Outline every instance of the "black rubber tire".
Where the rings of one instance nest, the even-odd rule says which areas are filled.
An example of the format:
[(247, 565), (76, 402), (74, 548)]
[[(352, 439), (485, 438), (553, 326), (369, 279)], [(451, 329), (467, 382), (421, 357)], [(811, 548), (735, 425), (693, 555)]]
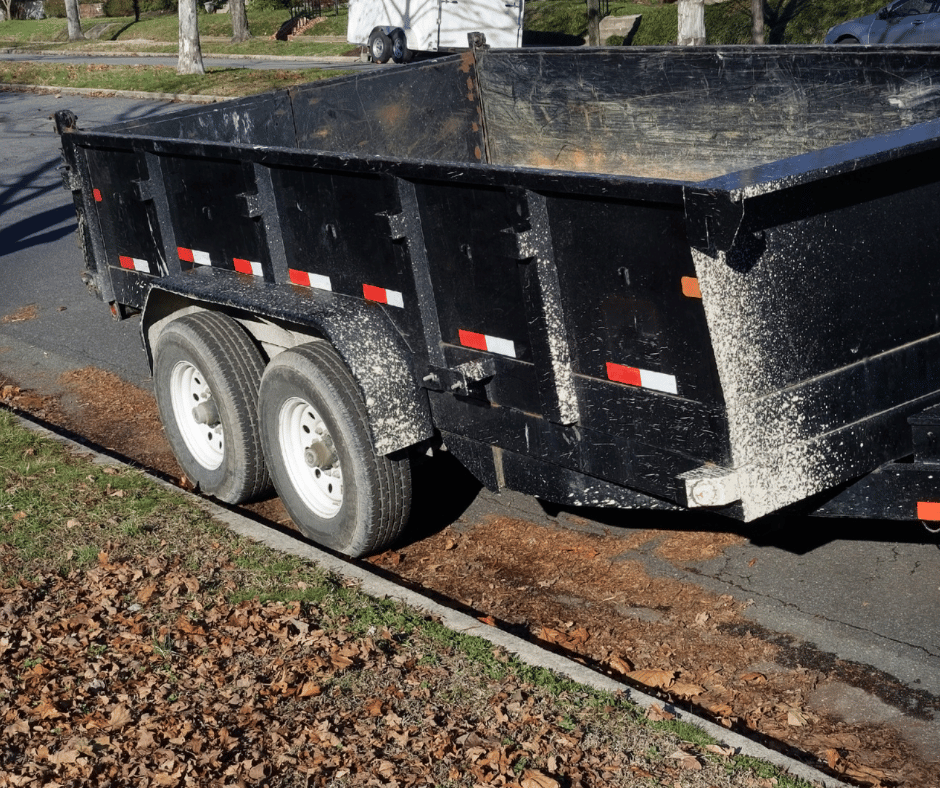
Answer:
[(413, 53), (408, 47), (405, 33), (401, 30), (393, 30), (390, 36), (391, 46), (391, 57), (393, 61), (398, 64), (402, 64), (410, 62), (413, 58)]
[[(261, 354), (246, 331), (232, 318), (213, 312), (199, 312), (171, 321), (159, 335), (154, 346), (154, 388), (161, 419), (171, 447), (186, 477), (202, 492), (227, 503), (241, 503), (257, 498), (271, 489), (271, 483), (263, 459), (257, 413), (258, 391), (265, 364)], [(206, 389), (217, 410), (222, 442), (209, 440), (209, 428), (195, 418), (194, 411), (184, 407), (180, 376), (188, 374), (195, 385)], [(192, 446), (200, 429), (206, 429), (207, 444)], [(202, 459), (206, 453), (218, 453), (220, 461), (217, 466)], [(177, 393), (177, 405), (174, 407), (174, 388)]]
[[(280, 353), (270, 362), (261, 381), (260, 414), (264, 453), (276, 488), (288, 513), (303, 533), (313, 541), (353, 558), (378, 551), (392, 544), (401, 535), (410, 514), (412, 489), (410, 460), (405, 452), (387, 456), (377, 455), (371, 441), (367, 411), (357, 383), (335, 350), (325, 341), (318, 340)], [(304, 428), (314, 424), (327, 430), (329, 442), (306, 439), (312, 433)], [(325, 459), (314, 449), (326, 445), (333, 455)], [(301, 429), (299, 421), (291, 421), (302, 410), (308, 420)], [(331, 482), (340, 479), (338, 501), (327, 498), (336, 494)]]
[(836, 43), (838, 45), (857, 45), (861, 42), (856, 38), (849, 36), (838, 40)]
[(371, 33), (368, 44), (370, 55), (373, 61), (382, 64), (387, 63), (391, 56), (392, 52), (392, 44), (389, 36), (380, 30), (375, 30)]

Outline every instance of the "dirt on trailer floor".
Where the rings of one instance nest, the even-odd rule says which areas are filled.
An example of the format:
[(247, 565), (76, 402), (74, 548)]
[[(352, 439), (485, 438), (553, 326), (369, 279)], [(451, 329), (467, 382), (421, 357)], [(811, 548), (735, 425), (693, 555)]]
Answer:
[[(716, 556), (745, 538), (733, 533), (660, 531), (653, 529), (618, 533), (616, 529), (572, 529), (547, 520), (537, 523), (502, 514), (474, 517), (457, 515), (419, 538), (370, 559), (375, 568), (467, 609), (489, 625), (505, 627), (683, 707), (691, 708), (854, 783), (866, 786), (923, 786), (939, 784), (940, 766), (891, 726), (849, 721), (832, 700), (833, 694), (867, 691), (928, 719), (938, 711), (933, 698), (916, 696), (893, 677), (823, 654), (785, 634), (763, 630), (744, 616), (745, 602), (670, 578), (650, 575), (636, 552), (641, 547), (678, 566)], [(186, 485), (164, 437), (152, 395), (100, 369), (88, 368), (65, 373), (59, 380), (61, 393), (53, 397), (0, 379), (0, 400)], [(290, 522), (276, 498), (249, 507), (253, 515), (277, 522)]]

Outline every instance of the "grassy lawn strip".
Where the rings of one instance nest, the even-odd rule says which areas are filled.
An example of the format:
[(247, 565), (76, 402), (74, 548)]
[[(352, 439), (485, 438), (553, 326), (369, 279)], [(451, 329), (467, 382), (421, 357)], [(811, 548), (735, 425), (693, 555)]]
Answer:
[(308, 564), (230, 534), (190, 499), (165, 489), (131, 468), (100, 466), (22, 428), (8, 414), (0, 414), (0, 723), (4, 744), (3, 775), (14, 784), (97, 786), (102, 784), (311, 786), (377, 784), (470, 786), (481, 783), (542, 788), (680, 784), (685, 788), (748, 786), (805, 787), (764, 763), (728, 752), (691, 725), (646, 717), (620, 696), (591, 691), (548, 672), (524, 665), (482, 639), (459, 635), (397, 603), (375, 599)]
[(94, 88), (104, 90), (122, 90), (193, 95), (243, 96), (336, 76), (345, 72), (317, 69), (294, 70), (286, 69), (258, 70), (235, 68), (207, 69), (206, 75), (178, 75), (173, 67), (144, 65), (128, 66), (97, 64), (47, 64), (28, 62), (0, 61), (0, 84), (40, 85)]
[[(258, 55), (268, 57), (276, 56), (290, 58), (313, 57), (332, 57), (348, 55), (354, 48), (358, 57), (358, 49), (342, 44), (326, 42), (285, 42), (254, 39), (243, 44), (233, 44), (227, 41), (202, 41), (201, 49), (204, 57), (226, 55)], [(43, 51), (65, 52), (80, 52), (88, 54), (138, 52), (177, 55), (179, 45), (162, 42), (136, 41), (126, 43), (109, 41), (103, 42), (95, 41), (77, 44), (32, 42), (26, 43), (11, 42), (5, 47), (24, 53)]]
[[(81, 20), (84, 33), (100, 25), (109, 25), (98, 41), (160, 41), (174, 43), (178, 40), (178, 19), (175, 13), (143, 17), (138, 23), (131, 17), (98, 17)], [(68, 36), (66, 19), (50, 18), (41, 20), (14, 20), (0, 22), (0, 40), (23, 43), (65, 40)], [(249, 27), (255, 45), (291, 48), (302, 40), (291, 43), (274, 41), (270, 38), (291, 15), (285, 10), (256, 10), (248, 7)], [(228, 14), (199, 14), (199, 34), (205, 38), (230, 38), (232, 33), (231, 18)], [(347, 16), (344, 9), (339, 16), (323, 16), (322, 21), (305, 31), (300, 38), (322, 36), (346, 36)], [(73, 47), (85, 47), (85, 42), (77, 42)]]
[[(885, 0), (833, 0), (823, 3), (794, 3), (789, 0), (765, 0), (765, 41), (770, 44), (801, 44), (820, 43), (828, 29), (837, 23), (873, 12), (885, 4)], [(347, 20), (345, 8), (336, 16), (329, 14), (294, 42), (276, 42), (270, 38), (290, 15), (285, 10), (256, 10), (249, 7), (249, 26), (255, 40), (227, 49), (219, 49), (219, 42), (203, 42), (204, 52), (248, 52), (260, 54), (326, 54), (309, 50), (304, 38), (319, 36), (345, 36)], [(586, 6), (582, 0), (531, 0), (525, 5), (525, 45), (578, 45), (587, 33)], [(609, 10), (611, 16), (643, 15), (631, 44), (636, 45), (667, 45), (675, 42), (677, 31), (677, 5), (654, 0), (649, 4), (611, 0)], [(87, 31), (96, 25), (110, 23), (100, 40), (113, 40), (132, 46), (141, 40), (177, 42), (178, 24), (175, 14), (147, 17), (136, 23), (130, 18), (82, 20), (83, 29)], [(706, 32), (709, 45), (750, 44), (750, 0), (726, 0), (706, 6)], [(41, 20), (0, 22), (0, 40), (21, 43), (64, 40), (66, 25), (64, 18)], [(199, 14), (200, 34), (205, 37), (231, 37), (231, 20), (227, 14)], [(346, 44), (334, 44), (336, 54), (349, 50)], [(68, 48), (84, 48), (95, 44), (75, 43)], [(611, 38), (606, 43), (619, 46), (623, 39)]]

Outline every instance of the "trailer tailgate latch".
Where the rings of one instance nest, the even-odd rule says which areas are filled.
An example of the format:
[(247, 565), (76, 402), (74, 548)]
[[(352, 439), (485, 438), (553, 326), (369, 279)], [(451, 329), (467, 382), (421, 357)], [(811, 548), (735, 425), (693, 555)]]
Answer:
[(422, 383), (425, 388), (437, 391), (447, 391), (456, 395), (486, 399), (484, 383), (496, 375), (495, 362), (490, 358), (483, 358), (471, 361), (449, 368), (431, 366), (427, 375), (423, 378)]
[(687, 499), (687, 505), (691, 508), (725, 506), (740, 500), (737, 475), (735, 471), (715, 466), (703, 466), (679, 475), (680, 479), (684, 480)]

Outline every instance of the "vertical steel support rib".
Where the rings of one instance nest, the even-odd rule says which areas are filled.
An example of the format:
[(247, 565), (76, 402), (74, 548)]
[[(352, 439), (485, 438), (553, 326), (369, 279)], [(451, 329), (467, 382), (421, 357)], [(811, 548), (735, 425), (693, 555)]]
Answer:
[(272, 281), (278, 283), (285, 283), (289, 281), (288, 261), (284, 239), (276, 201), (273, 181), (270, 167), (256, 162), (253, 166), (257, 193), (257, 212), (260, 216), (263, 223), (269, 256), (272, 268)]
[(166, 275), (180, 272), (181, 266), (171, 210), (161, 160), (157, 154), (148, 152), (144, 154), (148, 180), (139, 182), (138, 186), (141, 199), (148, 199), (153, 201), (159, 225), (160, 238), (164, 254), (162, 272)]
[(560, 283), (557, 270), (545, 196), (529, 190), (514, 192), (515, 198), (523, 200), (528, 213), (529, 229), (515, 232), (520, 260), (524, 261), (524, 294), (529, 325), (531, 346), (538, 373), (539, 395), (545, 417), (558, 424), (571, 425), (579, 422), (580, 414), (563, 309)]
[(400, 213), (388, 216), (389, 225), (393, 239), (406, 241), (411, 262), (423, 332), (428, 352), (428, 360), (432, 366), (445, 367), (446, 361), (442, 345), (442, 336), (426, 247), (415, 188), (412, 182), (398, 178), (396, 181), (401, 209)]

